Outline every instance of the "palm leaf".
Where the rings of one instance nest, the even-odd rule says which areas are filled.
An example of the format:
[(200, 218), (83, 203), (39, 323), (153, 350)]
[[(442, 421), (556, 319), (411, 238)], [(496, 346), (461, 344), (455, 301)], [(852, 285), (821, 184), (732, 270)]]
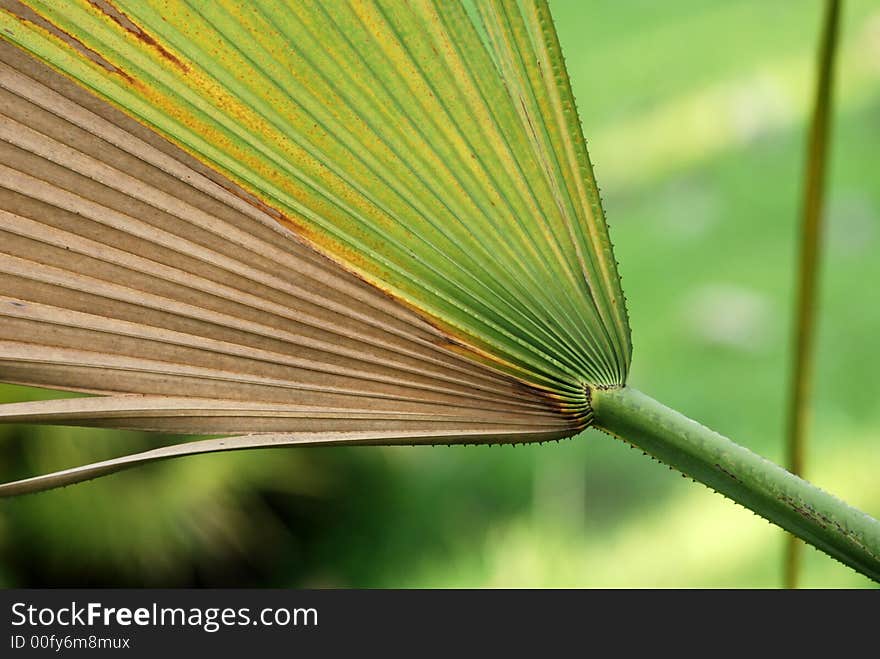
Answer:
[[(3, 379), (13, 382), (103, 395), (93, 398), (5, 405), (0, 420), (120, 427), (186, 433), (297, 433), (290, 441), (315, 443), (364, 442), (536, 441), (572, 435), (589, 425), (588, 387), (623, 384), (630, 352), (622, 294), (582, 135), (546, 5), (482, 4), (471, 14), (455, 3), (290, 4), (217, 2), (194, 8), (186, 3), (8, 3), (0, 15), (4, 37), (31, 55), (3, 46), (3, 196)], [(206, 444), (220, 449), (245, 445), (238, 439)]]

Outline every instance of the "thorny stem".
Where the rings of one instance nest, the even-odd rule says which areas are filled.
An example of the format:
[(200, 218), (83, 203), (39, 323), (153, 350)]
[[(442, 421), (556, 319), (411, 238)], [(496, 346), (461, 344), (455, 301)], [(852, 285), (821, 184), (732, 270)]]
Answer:
[(632, 387), (591, 391), (596, 426), (624, 440), (776, 524), (873, 580), (880, 582), (880, 522), (747, 449), (656, 401)]
[[(801, 238), (794, 326), (794, 349), (790, 383), (790, 395), (787, 413), (787, 467), (794, 474), (803, 474), (813, 362), (812, 358), (816, 311), (816, 290), (819, 250), (821, 241), (825, 175), (830, 117), (832, 105), (833, 65), (836, 47), (840, 8), (839, 0), (827, 0), (818, 58), (818, 74), (809, 137), (800, 232)], [(797, 588), (801, 549), (798, 538), (791, 535), (787, 537), (784, 564), (784, 583), (787, 588)]]

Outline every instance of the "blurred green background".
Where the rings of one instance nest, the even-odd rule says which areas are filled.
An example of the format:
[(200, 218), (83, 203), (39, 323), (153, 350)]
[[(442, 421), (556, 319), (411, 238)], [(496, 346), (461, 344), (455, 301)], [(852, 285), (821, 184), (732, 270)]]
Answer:
[[(752, 514), (594, 430), (572, 440), (540, 446), (276, 450), (189, 458), (132, 471), (65, 490), (0, 502), (0, 585), (9, 587), (60, 585), (181, 586), (191, 585), (340, 587), (777, 586), (781, 581), (782, 532)], [(623, 275), (634, 335), (633, 385), (776, 461), (780, 461), (805, 127), (822, 4), (817, 0), (676, 0), (672, 2), (555, 0), (552, 4)], [(848, 0), (844, 7), (826, 237), (824, 247), (814, 417), (808, 459), (809, 479), (880, 517), (880, 305), (877, 298), (880, 267), (880, 5), (870, 0)], [(116, 455), (169, 441), (136, 433), (18, 426), (0, 428), (0, 477), (6, 479)], [(865, 587), (868, 581), (812, 550), (807, 549), (803, 585)], [(0, 386), (0, 401), (23, 400), (42, 395), (22, 387)]]

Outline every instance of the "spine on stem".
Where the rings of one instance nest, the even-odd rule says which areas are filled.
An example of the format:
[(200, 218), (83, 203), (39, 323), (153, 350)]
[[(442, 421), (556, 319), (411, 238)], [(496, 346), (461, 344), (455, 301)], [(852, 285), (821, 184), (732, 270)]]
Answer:
[(660, 403), (636, 389), (624, 387), (615, 389), (596, 389), (591, 392), (595, 426), (643, 450), (652, 456), (746, 507), (870, 578), (880, 583), (880, 522), (760, 456)]

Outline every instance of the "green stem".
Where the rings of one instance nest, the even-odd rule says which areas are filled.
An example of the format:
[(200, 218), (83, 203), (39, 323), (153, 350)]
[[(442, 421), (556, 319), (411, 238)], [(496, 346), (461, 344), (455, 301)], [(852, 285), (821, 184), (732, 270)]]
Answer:
[(880, 522), (861, 512), (769, 461), (630, 387), (591, 391), (596, 426), (618, 437), (746, 507), (870, 578), (880, 583)]
[[(813, 367), (812, 360), (816, 312), (816, 289), (824, 200), (824, 186), (829, 128), (832, 103), (833, 65), (836, 48), (840, 6), (839, 0), (827, 0), (818, 59), (818, 73), (810, 127), (802, 213), (801, 238), (794, 326), (794, 348), (787, 419), (787, 468), (797, 475), (803, 474), (810, 391)], [(785, 555), (785, 585), (789, 588), (797, 587), (800, 557), (800, 544), (794, 536), (788, 536)]]

